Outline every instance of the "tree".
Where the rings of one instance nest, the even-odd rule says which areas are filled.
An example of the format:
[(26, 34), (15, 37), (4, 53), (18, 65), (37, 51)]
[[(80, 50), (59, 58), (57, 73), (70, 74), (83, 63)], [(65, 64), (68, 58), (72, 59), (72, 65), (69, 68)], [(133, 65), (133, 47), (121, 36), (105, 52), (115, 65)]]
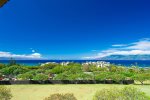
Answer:
[(27, 68), (16, 65), (12, 65), (14, 66), (7, 67), (2, 69), (1, 72), (5, 75), (15, 75), (22, 74), (28, 71), (28, 69)]
[(90, 70), (89, 66), (90, 68), (90, 66), (85, 64), (84, 66), (83, 64), (83, 71), (85, 72), (89, 72)]
[(107, 89), (103, 89), (99, 91), (97, 91), (93, 98), (93, 100), (150, 100), (150, 98), (144, 93), (140, 91), (136, 88), (132, 87), (126, 87), (122, 89), (119, 89), (114, 87), (114, 88)]
[(21, 74), (18, 75), (17, 78), (23, 80), (29, 80), (33, 79), (34, 75), (32, 73), (28, 72), (27, 73)]
[(58, 64), (52, 63), (49, 63), (45, 64), (39, 67), (42, 69), (47, 70), (55, 68), (57, 65)]
[(150, 79), (150, 74), (148, 73), (137, 73), (139, 74), (135, 74), (133, 77), (134, 80), (141, 82), (142, 86), (144, 83), (144, 81), (146, 81)]
[(108, 72), (95, 72), (94, 75), (95, 79), (98, 80), (105, 80), (109, 78), (109, 74), (111, 73)]
[(38, 74), (32, 78), (35, 80), (40, 80), (45, 81), (43, 80), (48, 80), (48, 75), (40, 74)]
[(0, 64), (0, 69), (1, 69), (5, 67), (6, 67), (6, 65), (1, 63)]
[(74, 95), (69, 93), (63, 94), (62, 94), (56, 93), (58, 94), (53, 94), (43, 100), (77, 100), (75, 96)]
[(9, 66), (17, 65), (16, 60), (15, 60), (12, 58), (11, 58), (8, 65)]
[(11, 100), (12, 96), (11, 91), (10, 89), (4, 86), (0, 86), (0, 100)]
[(10, 0), (0, 0), (0, 8), (9, 1)]
[(121, 82), (127, 78), (122, 74), (118, 73), (112, 73), (110, 76), (109, 74), (110, 78), (111, 79), (115, 81), (118, 82), (122, 81)]

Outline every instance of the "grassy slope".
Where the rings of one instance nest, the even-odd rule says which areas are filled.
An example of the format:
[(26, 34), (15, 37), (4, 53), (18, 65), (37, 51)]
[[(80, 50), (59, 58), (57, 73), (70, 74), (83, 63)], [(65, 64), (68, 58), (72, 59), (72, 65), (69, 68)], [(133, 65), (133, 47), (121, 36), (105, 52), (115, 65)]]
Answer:
[[(43, 100), (43, 98), (49, 96), (50, 94), (57, 93), (72, 93), (76, 96), (78, 100), (92, 100), (92, 98), (95, 92), (98, 90), (106, 88), (116, 87), (121, 88), (127, 85), (108, 85), (102, 84), (98, 84), (96, 85), (14, 85), (6, 86), (10, 88), (11, 88), (13, 95), (14, 96), (12, 100)], [(143, 85), (145, 86), (137, 85), (130, 85), (136, 87), (140, 89), (148, 95), (150, 96), (150, 85)], [(128, 86), (130, 86), (129, 84)]]

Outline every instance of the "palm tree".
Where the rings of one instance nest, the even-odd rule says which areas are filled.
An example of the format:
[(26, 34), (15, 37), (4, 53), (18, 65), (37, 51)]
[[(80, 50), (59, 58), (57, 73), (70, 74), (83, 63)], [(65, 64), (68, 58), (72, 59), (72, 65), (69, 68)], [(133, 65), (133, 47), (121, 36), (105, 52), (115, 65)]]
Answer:
[(0, 0), (0, 8), (6, 3), (10, 0)]

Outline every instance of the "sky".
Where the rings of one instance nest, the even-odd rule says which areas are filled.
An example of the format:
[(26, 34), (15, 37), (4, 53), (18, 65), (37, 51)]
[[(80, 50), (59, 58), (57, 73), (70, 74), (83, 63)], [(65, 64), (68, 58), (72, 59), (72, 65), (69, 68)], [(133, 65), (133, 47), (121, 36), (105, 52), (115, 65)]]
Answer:
[(150, 1), (148, 0), (10, 0), (7, 4), (0, 8), (0, 57), (9, 57), (31, 59), (93, 59), (106, 56), (118, 54), (123, 55), (150, 54)]

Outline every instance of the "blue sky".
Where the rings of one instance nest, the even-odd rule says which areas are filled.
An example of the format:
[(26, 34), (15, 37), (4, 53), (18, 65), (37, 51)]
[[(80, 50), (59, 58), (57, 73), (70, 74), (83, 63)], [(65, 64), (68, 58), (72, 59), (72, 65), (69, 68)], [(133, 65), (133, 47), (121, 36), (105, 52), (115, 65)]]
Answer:
[[(37, 58), (60, 59), (76, 59), (91, 58), (100, 57), (105, 54), (109, 55), (111, 54), (118, 54), (114, 52), (140, 50), (138, 54), (149, 54), (150, 49), (149, 45), (150, 41), (150, 5), (149, 7), (150, 1), (148, 0), (29, 0), (31, 1), (23, 0), (11, 0), (2, 8), (0, 8), (0, 57), (7, 57), (11, 56), (14, 57)], [(138, 46), (141, 45), (146, 45), (148, 49), (140, 48), (128, 48), (134, 46)], [(109, 54), (105, 52), (109, 50)]]

